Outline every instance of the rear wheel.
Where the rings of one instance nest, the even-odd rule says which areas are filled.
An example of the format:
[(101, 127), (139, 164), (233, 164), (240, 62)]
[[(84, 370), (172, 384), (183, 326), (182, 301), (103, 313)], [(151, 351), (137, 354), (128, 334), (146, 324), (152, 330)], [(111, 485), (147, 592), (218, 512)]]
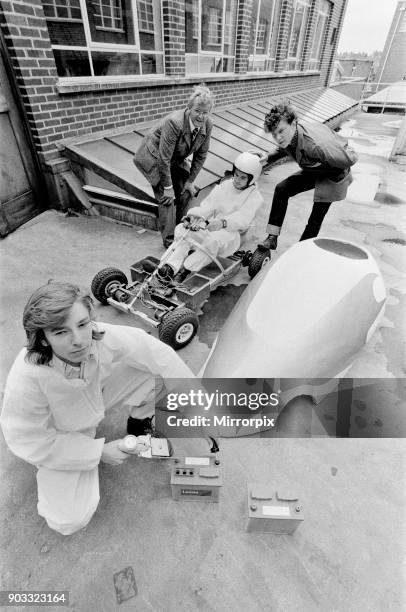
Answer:
[(171, 311), (164, 316), (159, 327), (159, 336), (160, 340), (171, 346), (176, 350), (177, 350), (187, 345), (192, 339), (196, 333), (199, 325), (197, 316), (193, 310), (184, 307), (180, 307)]
[(96, 299), (103, 304), (107, 304), (108, 298), (112, 296), (117, 289), (123, 284), (127, 285), (128, 281), (126, 275), (121, 270), (114, 268), (105, 268), (98, 272), (93, 279), (91, 286), (92, 292)]
[(271, 259), (271, 255), (270, 250), (262, 251), (261, 252), (258, 248), (253, 254), (248, 265), (248, 274), (252, 280), (258, 273)]

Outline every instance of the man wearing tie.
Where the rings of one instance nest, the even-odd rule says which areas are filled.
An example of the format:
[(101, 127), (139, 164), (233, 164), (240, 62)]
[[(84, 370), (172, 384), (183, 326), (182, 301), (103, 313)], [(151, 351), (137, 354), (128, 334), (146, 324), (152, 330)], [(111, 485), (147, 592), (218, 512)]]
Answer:
[[(205, 161), (209, 148), (212, 123), (209, 116), (213, 106), (213, 98), (209, 89), (203, 85), (197, 85), (190, 97), (186, 109), (176, 111), (161, 119), (158, 125), (146, 135), (135, 155), (133, 162), (151, 184), (159, 206), (158, 211), (159, 228), (161, 232), (164, 246), (167, 247), (172, 243), (175, 225), (179, 224), (187, 209), (189, 201), (195, 194), (194, 182)], [(187, 158), (191, 155), (191, 163)]]

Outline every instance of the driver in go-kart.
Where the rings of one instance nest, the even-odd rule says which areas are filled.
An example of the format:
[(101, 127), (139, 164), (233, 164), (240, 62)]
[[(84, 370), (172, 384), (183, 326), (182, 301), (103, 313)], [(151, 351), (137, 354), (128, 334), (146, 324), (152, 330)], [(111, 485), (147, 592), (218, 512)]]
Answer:
[(240, 248), (241, 238), (253, 224), (258, 210), (263, 204), (263, 199), (257, 186), (257, 182), (262, 170), (259, 155), (245, 151), (237, 156), (233, 166), (232, 178), (217, 185), (199, 206), (191, 208), (183, 220), (175, 229), (175, 241), (165, 252), (161, 258), (156, 278), (166, 285), (176, 282), (183, 282), (189, 273), (200, 270), (217, 256), (226, 257), (231, 255)]

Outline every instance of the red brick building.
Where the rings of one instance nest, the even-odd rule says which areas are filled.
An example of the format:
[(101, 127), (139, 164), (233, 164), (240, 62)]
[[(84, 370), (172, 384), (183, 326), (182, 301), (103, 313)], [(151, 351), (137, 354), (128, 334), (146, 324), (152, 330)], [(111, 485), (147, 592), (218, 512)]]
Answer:
[(406, 1), (400, 1), (397, 5), (391, 25), (388, 33), (377, 74), (376, 80), (381, 89), (391, 83), (404, 80), (406, 79)]
[(347, 0), (4, 0), (0, 0), (2, 58), (20, 117), (26, 128), (26, 141), (40, 170), (39, 184), (44, 176), (51, 207), (67, 207), (68, 197), (61, 175), (69, 170), (69, 163), (61, 154), (59, 148), (61, 141), (105, 130), (122, 129), (150, 121), (184, 105), (194, 84), (204, 81), (216, 95), (216, 107), (327, 86), (330, 78)]

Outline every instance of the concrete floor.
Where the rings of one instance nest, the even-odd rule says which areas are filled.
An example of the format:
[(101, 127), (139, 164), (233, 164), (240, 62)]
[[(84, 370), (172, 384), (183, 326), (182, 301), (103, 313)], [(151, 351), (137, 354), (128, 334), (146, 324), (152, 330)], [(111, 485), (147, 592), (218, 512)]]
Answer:
[[(87, 529), (67, 538), (51, 531), (36, 513), (35, 469), (14, 457), (0, 440), (0, 470), (3, 486), (1, 513), (1, 589), (69, 590), (71, 609), (79, 612), (209, 610), (333, 611), (400, 611), (406, 608), (406, 596), (402, 568), (405, 545), (405, 445), (403, 439), (387, 438), (399, 434), (405, 405), (404, 376), (405, 237), (402, 231), (406, 206), (404, 169), (387, 161), (400, 120), (398, 116), (358, 115), (344, 127), (361, 156), (349, 200), (333, 206), (323, 226), (322, 235), (333, 235), (365, 245), (376, 257), (390, 295), (384, 319), (370, 343), (362, 350), (348, 375), (392, 379), (391, 397), (374, 405), (358, 406), (352, 423), (354, 439), (229, 439), (220, 441), (224, 480), (219, 504), (175, 502), (171, 498), (169, 483), (170, 463), (131, 458), (119, 468), (100, 465), (101, 504)], [(79, 282), (86, 286), (98, 270), (111, 264), (127, 271), (131, 263), (146, 254), (161, 255), (160, 238), (153, 232), (138, 233), (133, 229), (94, 218), (70, 217), (49, 210), (2, 241), (2, 298), (0, 384), (2, 390), (8, 369), (25, 339), (20, 324), (22, 309), (30, 292), (50, 278)], [(261, 481), (296, 492), (304, 506), (306, 520), (292, 536), (245, 533), (245, 493), (247, 481)], [(196, 372), (202, 365), (217, 332), (247, 283), (245, 269), (226, 287), (220, 288), (203, 308), (199, 336), (180, 354)], [(279, 255), (299, 237), (311, 206), (311, 192), (293, 199), (280, 240)], [(117, 604), (112, 574), (132, 566), (139, 594), (121, 604)], [(292, 162), (275, 168), (260, 180), (263, 193), (269, 203), (275, 183), (296, 168)], [(132, 325), (136, 323), (124, 314), (99, 305), (96, 312), (101, 320)], [(207, 451), (202, 440), (175, 440), (175, 450), (196, 454)], [(111, 437), (113, 430), (110, 417), (99, 430)], [(113, 429), (124, 434), (125, 416)], [(370, 434), (383, 439), (359, 439)]]

